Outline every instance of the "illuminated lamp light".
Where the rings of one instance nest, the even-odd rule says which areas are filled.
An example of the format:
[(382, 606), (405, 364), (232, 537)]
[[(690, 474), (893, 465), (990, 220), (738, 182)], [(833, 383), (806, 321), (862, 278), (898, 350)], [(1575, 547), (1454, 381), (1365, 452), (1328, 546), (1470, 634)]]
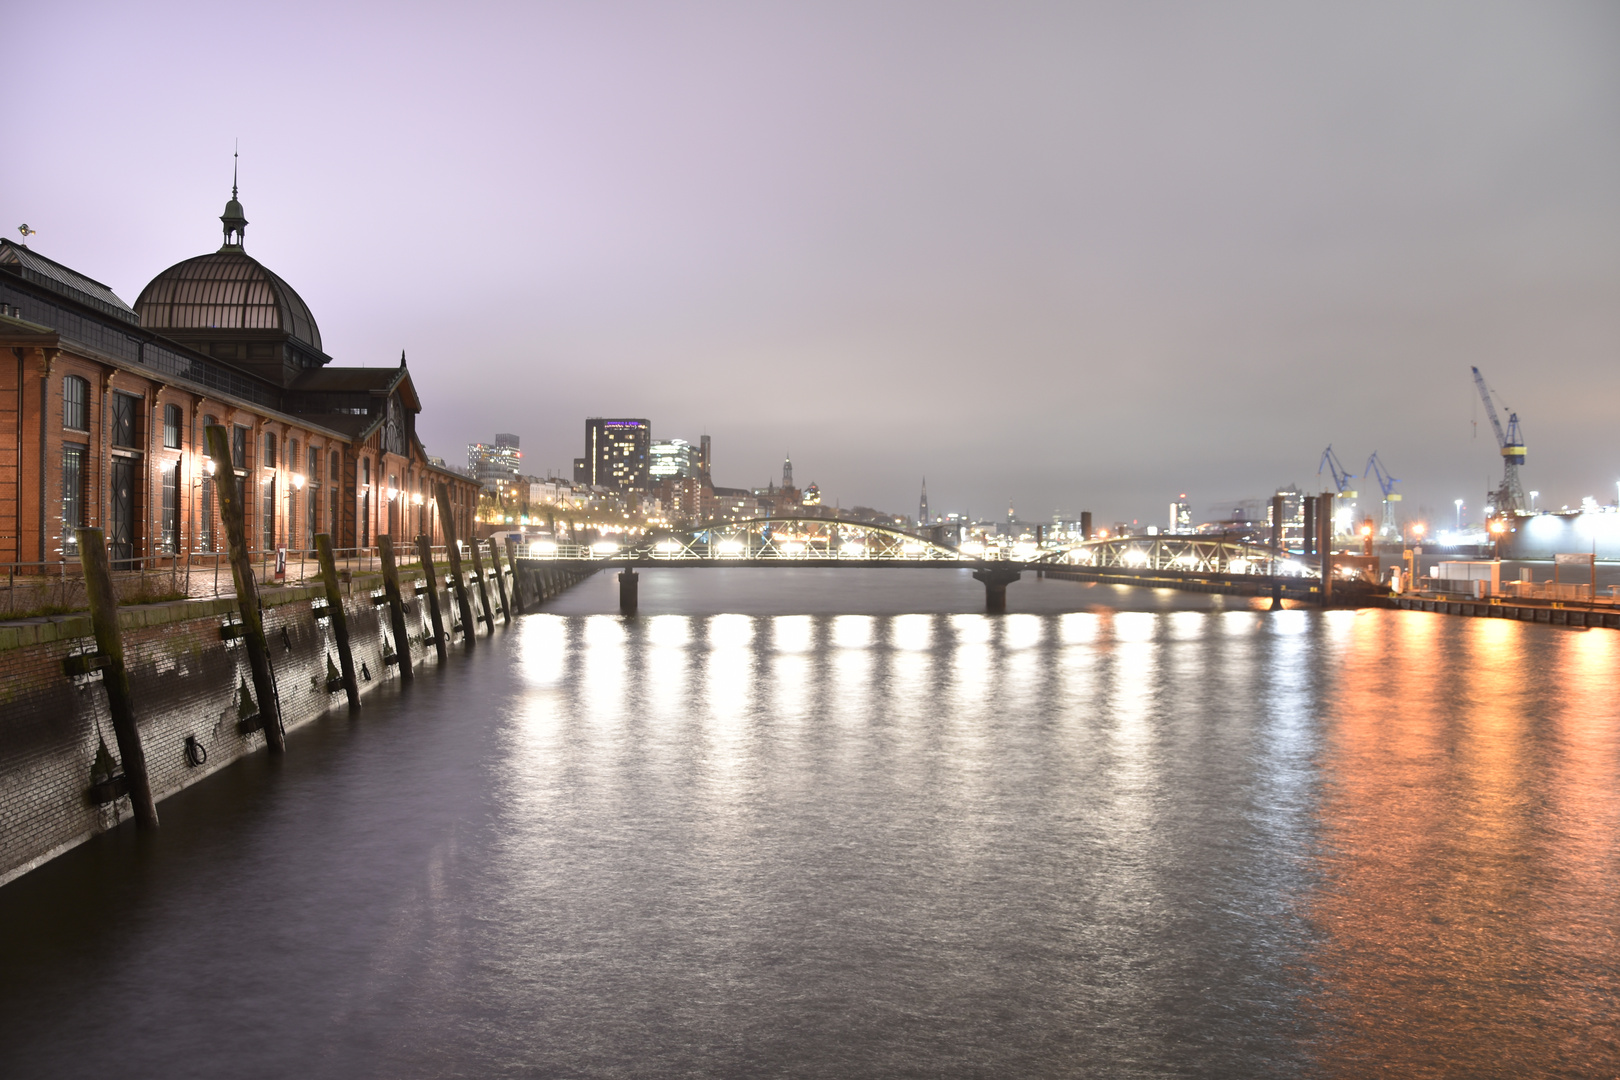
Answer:
[(655, 545), (655, 551), (664, 555), (673, 555), (681, 552), (682, 546), (680, 542), (673, 540), (665, 540)]
[(290, 477), (292, 487), (296, 490), (301, 490), (305, 487), (306, 479), (303, 474), (297, 473), (293, 473)]
[(916, 557), (922, 555), (926, 549), (922, 543), (914, 541), (909, 541), (902, 544), (901, 550), (903, 555), (910, 557)]
[(620, 545), (614, 542), (605, 540), (594, 543), (591, 547), (591, 551), (594, 556), (607, 556), (616, 553), (620, 550)]
[(1146, 566), (1149, 560), (1148, 554), (1144, 551), (1138, 548), (1132, 548), (1123, 555), (1122, 561), (1127, 565), (1140, 567)]
[(780, 549), (783, 554), (791, 556), (799, 556), (803, 555), (806, 549), (806, 545), (802, 542), (796, 541), (790, 541), (782, 544)]
[(969, 541), (960, 545), (959, 551), (963, 556), (977, 557), (983, 555), (985, 549), (983, 543), (975, 541)]
[(744, 551), (744, 544), (736, 540), (723, 540), (716, 546), (717, 554), (723, 557), (737, 557), (742, 555)]
[(556, 554), (558, 547), (555, 541), (545, 540), (541, 540), (530, 544), (527, 549), (531, 555), (544, 556), (552, 556)]
[(203, 466), (206, 473), (210, 476), (216, 474), (216, 462), (210, 457), (204, 459)]

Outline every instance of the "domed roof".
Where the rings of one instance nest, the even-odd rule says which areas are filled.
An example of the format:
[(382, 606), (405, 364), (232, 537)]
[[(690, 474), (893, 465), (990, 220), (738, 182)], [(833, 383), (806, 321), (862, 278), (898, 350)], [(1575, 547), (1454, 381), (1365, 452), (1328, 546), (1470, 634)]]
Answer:
[(188, 259), (162, 272), (145, 287), (134, 305), (143, 327), (160, 331), (167, 329), (197, 330), (214, 328), (282, 331), (322, 352), (320, 333), (309, 308), (297, 293), (283, 280), (237, 247)]

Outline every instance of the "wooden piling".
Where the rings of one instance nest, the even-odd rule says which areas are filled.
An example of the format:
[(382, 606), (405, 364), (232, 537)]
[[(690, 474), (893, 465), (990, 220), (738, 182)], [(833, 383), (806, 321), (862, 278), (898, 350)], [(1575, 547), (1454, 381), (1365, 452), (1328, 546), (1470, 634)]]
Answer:
[(469, 546), (474, 573), (476, 579), (483, 620), (489, 634), (493, 635), (493, 623), (491, 606), (488, 593), (486, 577), (483, 566), (480, 542), (474, 538), (469, 540)]
[(427, 601), (434, 638), (434, 643), (437, 659), (442, 664), (447, 658), (447, 636), (444, 629), (438, 595), (439, 586), (443, 583), (437, 576), (432, 557), (430, 538), (422, 533), (416, 540), (416, 545), (427, 588)]
[(506, 549), (507, 559), (512, 571), (512, 599), (518, 613), (522, 614), (526, 609), (524, 597), (524, 590), (518, 565), (517, 546), (517, 539), (509, 534), (506, 538)]
[(237, 487), (227, 429), (220, 425), (210, 425), (205, 430), (209, 457), (215, 465), (212, 486), (217, 494), (221, 520), (225, 530), (243, 632), (242, 637), (248, 658), (268, 750), (274, 754), (285, 753), (285, 739), (257, 588), (247, 545), (244, 508)]
[(510, 625), (511, 617), (504, 572), (502, 568), (499, 547), (493, 535), (488, 540), (492, 568), (497, 585), (501, 610), (503, 617), (503, 625)]
[(411, 647), (405, 620), (404, 607), (391, 535), (383, 534), (378, 537), (385, 592), (387, 596), (398, 666), (402, 680), (412, 680), (414, 675), (412, 664)]
[(440, 521), (445, 533), (447, 553), (450, 564), (454, 591), (462, 622), (463, 642), (466, 649), (473, 649), (476, 644), (475, 625), (470, 601), (467, 593), (455, 528), (455, 520), (447, 485), (444, 481), (435, 481), (435, 497), (438, 505)]
[(632, 568), (627, 566), (617, 575), (620, 583), (620, 605), (621, 615), (632, 616), (637, 613), (638, 605), (638, 573)]
[(1333, 494), (1325, 492), (1320, 495), (1316, 517), (1321, 570), (1321, 602), (1324, 607), (1331, 605), (1333, 590), (1333, 564), (1332, 549), (1333, 527)]
[(147, 765), (134, 714), (133, 700), (125, 664), (117, 612), (118, 607), (103, 531), (98, 528), (77, 528), (76, 533), (80, 561), (83, 568), (93, 630), (103, 662), (102, 677), (121, 763), (137, 825), (144, 829), (155, 829), (159, 823), (150, 787)]
[(342, 596), (339, 586), (330, 534), (317, 534), (314, 538), (320, 569), (320, 573), (327, 597), (327, 612), (338, 649), (341, 675), (350, 711), (357, 711), (361, 706)]

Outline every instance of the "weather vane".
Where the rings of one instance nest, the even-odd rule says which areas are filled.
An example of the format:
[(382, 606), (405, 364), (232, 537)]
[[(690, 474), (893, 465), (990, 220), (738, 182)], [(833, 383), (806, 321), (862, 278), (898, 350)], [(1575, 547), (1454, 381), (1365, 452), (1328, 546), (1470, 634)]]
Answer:
[(18, 230), (21, 235), (26, 239), (28, 236), (37, 234), (37, 230), (32, 229), (28, 224), (25, 223), (20, 225)]

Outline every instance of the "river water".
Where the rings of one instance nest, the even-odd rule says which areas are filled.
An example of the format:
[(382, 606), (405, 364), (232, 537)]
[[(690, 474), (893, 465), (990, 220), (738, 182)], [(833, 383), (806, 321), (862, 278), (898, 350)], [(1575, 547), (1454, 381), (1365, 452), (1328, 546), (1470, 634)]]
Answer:
[(985, 617), (982, 588), (958, 571), (727, 570), (644, 572), (639, 619), (620, 620), (614, 580), (601, 574), (407, 688), (382, 687), (355, 720), (337, 714), (292, 734), (285, 760), (247, 759), (163, 803), (158, 835), (115, 830), (0, 889), (0, 1074), (10, 1077), (619, 1077), (1365, 1077), (1616, 1076), (1620, 1066), (1620, 762), (1616, 699), (1620, 634), (1393, 611), (1265, 611), (1246, 600), (1027, 579), (1009, 588), (1010, 615)]

